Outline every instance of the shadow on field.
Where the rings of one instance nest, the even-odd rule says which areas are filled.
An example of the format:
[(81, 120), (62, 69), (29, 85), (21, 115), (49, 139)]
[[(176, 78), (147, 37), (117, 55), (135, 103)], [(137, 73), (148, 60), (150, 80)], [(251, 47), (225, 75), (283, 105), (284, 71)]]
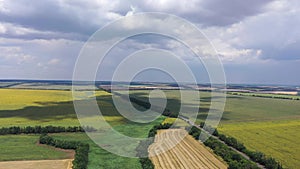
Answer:
[[(21, 109), (15, 110), (0, 110), (0, 118), (9, 118), (18, 117), (42, 122), (62, 120), (67, 118), (72, 119), (77, 119), (73, 103), (73, 101), (66, 101), (64, 102), (34, 102), (38, 105), (36, 106), (29, 106)], [(100, 96), (102, 97), (97, 97), (97, 102), (100, 108), (103, 115), (106, 116), (120, 116), (120, 115), (117, 111), (113, 105), (112, 98), (111, 96)], [(77, 100), (76, 103), (86, 107), (90, 106), (90, 102), (83, 100)], [(89, 116), (93, 116), (97, 114), (95, 113), (87, 112), (86, 115)]]
[[(0, 118), (11, 118), (18, 117), (39, 122), (53, 122), (65, 119), (78, 119), (74, 108), (73, 101), (67, 101), (65, 102), (34, 102), (39, 106), (29, 106), (21, 109), (15, 110), (0, 110)], [(114, 106), (113, 100), (111, 95), (105, 95), (101, 96), (97, 96), (96, 99), (99, 107), (103, 116), (122, 116), (117, 110)], [(181, 103), (180, 100), (172, 98), (167, 100), (167, 107), (171, 111), (176, 113), (179, 112)], [(203, 103), (198, 111), (198, 118), (204, 120), (206, 119), (209, 109), (209, 105), (211, 105), (207, 103)], [(145, 93), (134, 93), (135, 97), (144, 101), (148, 101), (147, 94), (145, 97)], [(86, 100), (77, 100), (76, 103), (87, 108), (88, 109), (91, 103)], [(86, 117), (91, 117), (99, 115), (98, 112), (86, 112)], [(187, 110), (192, 109), (196, 104), (185, 104)], [(202, 98), (201, 101), (206, 100), (207, 102), (210, 100), (208, 96), (207, 98)], [(129, 121), (123, 118), (119, 121)], [(136, 108), (140, 107), (133, 104)], [(228, 119), (222, 118), (223, 121)], [(160, 98), (152, 98), (155, 99), (162, 99)]]

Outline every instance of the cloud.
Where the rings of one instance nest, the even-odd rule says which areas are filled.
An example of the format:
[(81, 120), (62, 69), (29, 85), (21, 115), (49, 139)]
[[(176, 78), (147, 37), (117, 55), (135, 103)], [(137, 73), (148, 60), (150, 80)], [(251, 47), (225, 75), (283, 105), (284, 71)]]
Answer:
[(238, 23), (247, 17), (256, 15), (264, 12), (264, 7), (272, 0), (267, 0), (263, 1), (259, 0), (246, 1), (234, 0), (229, 0), (225, 1), (221, 0), (213, 0), (207, 1), (201, 0), (179, 1), (175, 3), (171, 0), (148, 0), (144, 1), (140, 1), (136, 5), (141, 11), (152, 12), (154, 11), (159, 12), (163, 12), (177, 15), (189, 20), (193, 22), (201, 25), (210, 26), (223, 26), (230, 25), (234, 23)]
[[(44, 1), (34, 0), (29, 3), (26, 1), (22, 0), (20, 1), (2, 1), (0, 12), (0, 21), (12, 24), (18, 27), (21, 27), (39, 31), (54, 32), (84, 35), (88, 37), (90, 35), (106, 23), (119, 17), (119, 14), (114, 13), (107, 10), (114, 7), (113, 3), (109, 3), (109, 1), (73, 1), (46, 0)], [(112, 4), (110, 8), (109, 4)]]
[[(224, 27), (207, 27), (204, 31), (225, 60), (229, 60), (240, 53), (240, 57), (236, 57), (232, 62), (240, 60), (240, 63), (248, 63), (247, 60), (253, 62), (264, 62), (270, 60), (300, 60), (300, 48), (296, 47), (300, 45), (300, 24), (300, 3), (297, 1), (290, 1), (287, 3), (284, 1), (275, 1), (266, 6), (266, 10), (264, 13), (254, 16), (249, 17), (241, 22)], [(248, 59), (244, 60), (246, 56)]]
[(6, 65), (10, 65), (14, 63), (19, 64), (27, 63), (32, 61), (36, 58), (34, 56), (27, 54), (22, 51), (20, 47), (12, 46), (5, 47), (1, 46), (0, 45), (0, 49), (1, 53), (0, 56), (0, 60), (2, 60), (2, 63), (6, 63)]
[[(156, 0), (136, 1), (110, 1), (106, 0), (92, 1), (74, 0), (76, 1), (50, 0), (43, 0), (45, 1), (34, 0), (29, 3), (25, 0), (15, 1), (1, 1), (0, 10), (0, 20), (7, 25), (14, 25), (12, 26), (23, 33), (21, 37), (29, 38), (31, 36), (37, 38), (59, 38), (69, 38), (78, 39), (78, 36), (87, 38), (93, 33), (107, 23), (124, 16), (139, 12), (163, 12), (177, 15), (185, 18), (198, 24), (209, 26), (217, 25), (220, 26), (229, 25), (240, 21), (249, 16), (252, 16), (262, 12), (264, 7), (269, 1), (252, 0), (251, 3), (245, 1), (231, 0), (225, 2), (220, 0), (205, 1), (201, 0), (181, 1), (176, 2), (168, 0), (160, 1)], [(6, 36), (16, 36), (16, 31), (11, 30), (11, 26)], [(48, 36), (42, 34), (47, 32)], [(24, 34), (30, 34), (27, 36)]]
[(18, 25), (14, 25), (10, 23), (6, 23), (0, 22), (0, 36), (3, 37), (7, 38), (24, 39), (28, 40), (41, 39), (50, 39), (48, 40), (55, 39), (63, 39), (82, 40), (86, 40), (87, 38), (86, 36), (78, 34), (72, 33), (55, 32), (47, 31), (35, 30), (35, 29), (23, 27)]
[[(271, 66), (283, 64), (288, 67), (296, 66), (292, 62), (300, 62), (300, 3), (296, 0), (268, 0), (264, 1), (258, 0), (249, 1), (231, 0), (226, 1), (216, 0), (206, 1), (202, 0), (176, 1), (171, 0), (117, 1), (100, 0), (90, 1), (76, 0), (72, 1), (56, 0), (34, 0), (30, 2), (23, 0), (18, 1), (2, 0), (0, 4), (0, 56), (0, 70), (7, 70), (7, 74), (15, 75), (19, 77), (27, 77), (31, 76), (42, 78), (53, 77), (67, 78), (71, 77), (76, 58), (84, 42), (97, 30), (103, 26), (119, 18), (141, 12), (162, 12), (176, 15), (186, 19), (200, 28), (214, 45), (227, 69), (232, 76), (251, 79), (255, 77), (259, 71), (268, 72), (267, 69), (274, 70), (268, 73), (261, 73), (260, 81), (275, 72), (281, 73)], [(178, 55), (187, 62), (193, 62), (192, 54), (178, 42), (173, 39), (155, 38), (151, 36), (140, 36), (126, 41), (115, 48), (107, 62), (109, 69), (113, 71), (114, 65), (121, 59), (121, 55), (129, 54), (134, 51), (146, 48), (160, 48), (169, 50)], [(174, 28), (169, 26), (163, 27), (159, 24), (165, 21), (161, 18), (148, 22), (144, 20), (124, 23), (115, 28), (115, 30), (130, 31), (137, 29), (147, 29), (154, 28), (158, 30), (169, 30), (187, 33), (184, 40), (194, 43), (193, 33), (181, 26)], [(197, 49), (201, 54), (210, 52), (203, 47)], [(2, 72), (1, 77), (8, 77)], [(252, 69), (245, 65), (252, 65)]]
[(55, 65), (61, 62), (60, 61), (60, 60), (56, 58), (54, 58), (48, 61), (48, 65)]

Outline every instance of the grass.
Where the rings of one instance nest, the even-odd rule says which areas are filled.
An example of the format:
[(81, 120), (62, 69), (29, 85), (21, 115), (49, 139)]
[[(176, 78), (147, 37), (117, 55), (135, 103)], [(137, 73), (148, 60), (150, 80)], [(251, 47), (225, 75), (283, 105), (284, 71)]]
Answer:
[(260, 151), (268, 155), (273, 157), (281, 162), (285, 167), (290, 168), (297, 168), (300, 164), (300, 146), (299, 148), (300, 140), (300, 120), (289, 120), (285, 121), (276, 121), (260, 122), (242, 123), (224, 124), (218, 128), (220, 132), (225, 134), (236, 138), (245, 144), (249, 149), (253, 150)]
[(0, 147), (1, 151), (0, 156), (0, 161), (4, 161), (25, 160), (33, 160), (52, 159), (59, 159), (66, 158), (68, 157), (66, 153), (61, 151), (58, 151), (51, 147), (45, 146), (38, 146), (37, 143), (39, 136), (37, 135), (7, 135), (3, 136), (0, 136), (0, 143), (1, 141)]

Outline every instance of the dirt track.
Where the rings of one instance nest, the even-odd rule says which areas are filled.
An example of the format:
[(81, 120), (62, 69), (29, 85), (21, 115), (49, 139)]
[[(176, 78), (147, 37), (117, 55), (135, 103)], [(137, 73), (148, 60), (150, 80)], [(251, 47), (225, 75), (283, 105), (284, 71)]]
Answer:
[(72, 159), (65, 159), (63, 160), (45, 160), (27, 161), (10, 161), (0, 162), (0, 169), (71, 169), (72, 167)]
[[(208, 150), (204, 146), (204, 145), (194, 139), (192, 136), (188, 135), (186, 131), (181, 129), (170, 129), (168, 130), (159, 130), (155, 138), (155, 142), (149, 148), (149, 155), (151, 160), (155, 166), (156, 169), (176, 169), (180, 168), (185, 169), (225, 169), (228, 167), (218, 159)], [(172, 147), (169, 151), (165, 151), (165, 149)]]

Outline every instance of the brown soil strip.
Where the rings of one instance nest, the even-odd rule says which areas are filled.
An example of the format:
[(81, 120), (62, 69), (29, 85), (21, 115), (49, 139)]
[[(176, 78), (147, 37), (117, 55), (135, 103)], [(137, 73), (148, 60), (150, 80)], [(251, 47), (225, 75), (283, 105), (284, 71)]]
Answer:
[(72, 159), (64, 159), (62, 160), (45, 160), (27, 161), (10, 161), (0, 162), (0, 169), (71, 169), (72, 167)]

